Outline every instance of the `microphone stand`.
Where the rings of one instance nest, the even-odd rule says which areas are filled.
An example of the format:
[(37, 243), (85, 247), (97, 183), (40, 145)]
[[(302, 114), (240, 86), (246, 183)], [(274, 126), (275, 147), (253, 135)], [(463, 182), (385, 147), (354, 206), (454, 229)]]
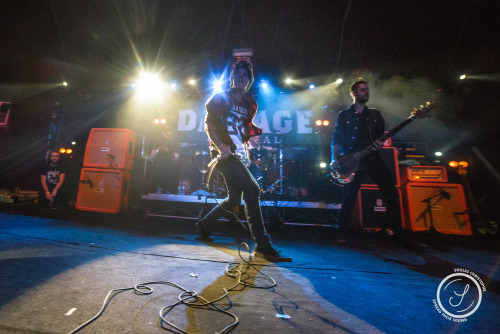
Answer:
[(423, 216), (425, 217), (425, 213), (428, 212), (429, 214), (429, 220), (430, 222), (429, 231), (434, 234), (440, 234), (435, 228), (432, 213), (432, 209), (431, 200), (434, 198), (439, 197), (439, 199), (435, 201), (434, 205), (435, 204), (439, 202), (439, 201), (446, 197), (446, 193), (440, 190), (439, 194), (431, 196), (423, 200), (421, 200), (421, 203), (427, 203), (427, 208), (419, 218)]

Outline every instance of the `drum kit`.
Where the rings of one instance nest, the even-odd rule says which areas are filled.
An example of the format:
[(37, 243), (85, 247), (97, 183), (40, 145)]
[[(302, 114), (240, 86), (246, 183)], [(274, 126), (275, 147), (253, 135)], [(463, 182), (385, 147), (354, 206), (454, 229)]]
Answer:
[[(305, 159), (301, 156), (300, 152), (309, 149), (301, 147), (284, 147), (280, 144), (278, 147), (274, 146), (259, 147), (253, 148), (248, 150), (249, 159), (246, 164), (251, 173), (260, 186), (262, 198), (273, 198), (294, 199), (307, 196), (307, 190), (310, 179), (313, 172), (314, 164), (313, 160)], [(206, 175), (209, 171), (208, 164), (211, 161), (209, 153), (202, 151), (195, 153), (193, 160), (194, 165), (202, 174), (202, 185), (206, 182)], [(223, 177), (216, 169), (210, 177), (209, 191), (217, 196), (224, 197), (227, 195)]]
[[(252, 174), (259, 185), (261, 190), (261, 198), (266, 199), (296, 199), (308, 196), (308, 189), (312, 187), (312, 176), (316, 158), (316, 149), (311, 146), (300, 146), (276, 144), (259, 145), (248, 150), (248, 159), (246, 164)], [(225, 197), (227, 193), (223, 176), (215, 168), (210, 177), (208, 188), (206, 184), (209, 170), (208, 165), (212, 159), (206, 148), (205, 144), (188, 144), (190, 150), (181, 145), (188, 163), (191, 158), (193, 165), (180, 168), (193, 169), (193, 177), (197, 180), (196, 174), (201, 175), (201, 188), (193, 192), (207, 195), (211, 193), (219, 197)], [(138, 136), (136, 151), (136, 158), (143, 161), (144, 166), (140, 168), (143, 172), (139, 179), (145, 182), (148, 178), (146, 171), (150, 162), (148, 158), (150, 142), (146, 136)], [(192, 180), (193, 184), (199, 184), (199, 181)]]

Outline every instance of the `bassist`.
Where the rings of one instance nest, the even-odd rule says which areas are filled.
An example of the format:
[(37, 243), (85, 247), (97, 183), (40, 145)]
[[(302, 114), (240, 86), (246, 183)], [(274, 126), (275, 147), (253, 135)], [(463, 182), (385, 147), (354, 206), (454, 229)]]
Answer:
[[(331, 165), (333, 169), (339, 169), (339, 160), (342, 155), (353, 155), (353, 161), (359, 164), (353, 179), (348, 183), (344, 184), (342, 194), (342, 206), (339, 213), (338, 225), (339, 229), (336, 238), (337, 244), (345, 244), (353, 208), (356, 200), (357, 194), (365, 175), (369, 175), (378, 186), (386, 200), (389, 220), (388, 225), (392, 230), (397, 243), (404, 246), (409, 244), (402, 227), (399, 195), (396, 189), (393, 177), (384, 163), (378, 150), (383, 146), (383, 141), (379, 139), (383, 134), (385, 129), (385, 123), (380, 111), (366, 107), (370, 93), (368, 83), (364, 81), (357, 81), (351, 87), (351, 94), (354, 102), (350, 108), (340, 111), (337, 117), (331, 143), (332, 155)], [(369, 145), (373, 146), (371, 152), (362, 157), (360, 152)]]

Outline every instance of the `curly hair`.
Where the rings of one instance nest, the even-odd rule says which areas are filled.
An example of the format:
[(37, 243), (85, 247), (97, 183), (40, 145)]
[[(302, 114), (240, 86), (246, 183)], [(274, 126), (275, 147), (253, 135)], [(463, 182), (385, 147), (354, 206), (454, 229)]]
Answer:
[(230, 75), (230, 82), (232, 83), (234, 79), (234, 76), (237, 70), (241, 68), (247, 70), (249, 79), (249, 83), (247, 87), (247, 90), (251, 87), (254, 81), (254, 76), (253, 69), (252, 65), (248, 62), (244, 60), (240, 60), (234, 65)]

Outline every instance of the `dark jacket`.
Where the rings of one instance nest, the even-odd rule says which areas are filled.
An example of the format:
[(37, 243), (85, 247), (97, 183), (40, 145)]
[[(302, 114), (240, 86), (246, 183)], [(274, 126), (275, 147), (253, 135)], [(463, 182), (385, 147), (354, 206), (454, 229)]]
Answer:
[[(339, 154), (350, 154), (360, 151), (382, 136), (385, 129), (385, 122), (379, 110), (369, 108), (365, 106), (363, 113), (357, 114), (353, 104), (350, 108), (340, 111), (337, 117), (332, 138), (332, 142), (331, 145), (339, 145)], [(360, 132), (362, 119), (366, 119), (367, 125), (368, 125), (365, 132), (361, 131)]]

